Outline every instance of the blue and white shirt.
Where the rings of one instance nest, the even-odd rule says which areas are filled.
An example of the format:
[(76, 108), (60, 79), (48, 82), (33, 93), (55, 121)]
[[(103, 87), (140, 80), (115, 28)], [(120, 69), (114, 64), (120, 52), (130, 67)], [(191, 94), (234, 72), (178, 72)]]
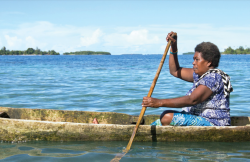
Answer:
[[(193, 75), (194, 81), (193, 86), (188, 92), (186, 95), (191, 95), (192, 92), (200, 85), (204, 85), (208, 87), (213, 93), (212, 94), (208, 99), (203, 102), (193, 106), (183, 108), (183, 111), (185, 111), (192, 114), (193, 115), (201, 116), (201, 117), (205, 118), (212, 123), (217, 126), (227, 126), (231, 124), (230, 115), (229, 101), (230, 91), (228, 95), (225, 95), (224, 88), (225, 84), (223, 82), (224, 76), (223, 76), (218, 73), (214, 72), (210, 72), (202, 77), (202, 78), (197, 75), (199, 74), (193, 73)], [(226, 74), (228, 77), (230, 79), (230, 77)], [(221, 70), (218, 71), (222, 72)], [(230, 85), (230, 80), (229, 82)]]

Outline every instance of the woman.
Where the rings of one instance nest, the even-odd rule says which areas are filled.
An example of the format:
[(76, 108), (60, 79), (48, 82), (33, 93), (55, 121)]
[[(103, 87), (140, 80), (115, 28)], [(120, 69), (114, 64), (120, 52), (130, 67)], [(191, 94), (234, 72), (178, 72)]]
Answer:
[[(197, 45), (195, 49), (195, 53), (193, 57), (193, 68), (183, 68), (179, 66), (177, 54), (177, 38), (175, 39), (171, 37), (174, 32), (170, 32), (167, 37), (167, 41), (172, 40), (169, 59), (169, 69), (171, 74), (176, 77), (189, 82), (193, 82), (193, 86), (188, 92), (185, 96), (176, 98), (166, 99), (159, 99), (148, 97), (143, 98), (142, 106), (147, 107), (153, 107), (155, 108), (162, 107), (183, 108), (181, 112), (169, 110), (165, 111), (161, 114), (160, 120), (160, 124), (164, 125), (199, 126), (225, 126), (230, 125), (230, 115), (229, 100), (230, 94), (233, 90), (230, 81), (230, 77), (225, 73), (217, 68), (219, 64), (220, 56), (219, 50), (217, 46), (209, 42), (203, 42)], [(158, 122), (156, 121), (154, 124)]]

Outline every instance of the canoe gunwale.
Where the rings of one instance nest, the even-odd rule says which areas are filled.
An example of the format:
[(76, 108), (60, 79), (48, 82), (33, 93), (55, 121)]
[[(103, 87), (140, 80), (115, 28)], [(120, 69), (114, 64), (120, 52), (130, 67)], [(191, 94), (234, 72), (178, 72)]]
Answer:
[[(139, 116), (135, 116), (122, 113), (110, 112), (102, 112), (80, 111), (61, 110), (45, 109), (36, 109), (22, 108), (18, 108), (0, 107), (0, 112), (5, 112), (7, 116), (7, 117), (15, 119), (22, 119), (33, 120), (44, 121), (63, 122), (86, 123), (92, 123), (93, 119), (97, 118), (100, 124), (116, 124), (127, 125), (136, 124), (138, 117)], [(244, 126), (250, 124), (250, 117), (240, 117), (235, 116), (237, 117), (231, 117), (231, 125), (236, 126)], [(160, 115), (145, 115), (142, 120), (140, 124), (143, 125), (147, 125), (151, 124), (155, 120), (160, 118)]]
[[(68, 122), (64, 122), (48, 121), (33, 120), (25, 119), (19, 119), (5, 118), (1, 118), (0, 116), (0, 120), (9, 120), (15, 122), (19, 121), (24, 122), (32, 122), (36, 123), (34, 122), (41, 123), (47, 123), (54, 124), (52, 123), (62, 124), (66, 124), (87, 125), (99, 126), (100, 125), (109, 125), (126, 126), (130, 126), (134, 127), (136, 125), (132, 124), (128, 125), (118, 124), (100, 124), (86, 123), (82, 123)], [(163, 127), (174, 128), (178, 127), (182, 128), (186, 127), (184, 128), (205, 128), (207, 127), (219, 129), (230, 128), (235, 128), (250, 127), (249, 123), (248, 125), (242, 126), (161, 126), (145, 125), (140, 125), (140, 127)]]

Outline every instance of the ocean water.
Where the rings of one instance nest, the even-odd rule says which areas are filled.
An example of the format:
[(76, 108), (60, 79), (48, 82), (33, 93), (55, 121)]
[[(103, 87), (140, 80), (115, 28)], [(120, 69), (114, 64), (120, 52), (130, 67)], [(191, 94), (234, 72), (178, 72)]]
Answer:
[[(131, 149), (119, 162), (148, 162), (179, 161), (210, 161), (225, 162), (223, 161), (232, 162), (238, 161), (245, 162), (250, 161), (250, 153), (249, 142), (235, 143), (209, 142), (133, 142), (133, 145)], [(10, 144), (6, 143), (0, 144), (0, 161), (3, 162), (32, 162), (36, 161), (61, 162), (66, 162), (71, 161), (78, 162), (82, 161), (91, 162), (109, 162), (117, 155), (117, 151), (122, 150), (127, 144), (127, 142), (115, 141), (117, 142), (33, 142), (14, 144)]]
[[(125, 113), (133, 115), (139, 115), (141, 108), (142, 97), (146, 96), (153, 80), (161, 59), (162, 55), (112, 55), (110, 56), (0, 56), (0, 106), (4, 107), (53, 109), (62, 110), (97, 111), (107, 111)], [(109, 161), (114, 157), (117, 152), (121, 152), (123, 147), (126, 147), (127, 142), (95, 142), (69, 143), (65, 142), (61, 143), (41, 142), (15, 143), (6, 143), (0, 140), (0, 161), (69, 161), (69, 159), (76, 161)], [(138, 143), (134, 142), (132, 148), (132, 150), (120, 161), (162, 161), (166, 160), (173, 161), (234, 161), (238, 160), (245, 161), (250, 161), (250, 143), (178, 143), (150, 142)], [(250, 59), (250, 55), (222, 55), (219, 68), (230, 75), (232, 85), (235, 91), (231, 93), (230, 107), (231, 109), (231, 116), (250, 116), (250, 88), (249, 84)], [(169, 98), (183, 96), (191, 88), (192, 84), (173, 77), (169, 73), (167, 58), (152, 96), (156, 98)], [(192, 68), (193, 55), (179, 55), (180, 66)], [(147, 108), (146, 114), (161, 114), (161, 112), (170, 108)]]

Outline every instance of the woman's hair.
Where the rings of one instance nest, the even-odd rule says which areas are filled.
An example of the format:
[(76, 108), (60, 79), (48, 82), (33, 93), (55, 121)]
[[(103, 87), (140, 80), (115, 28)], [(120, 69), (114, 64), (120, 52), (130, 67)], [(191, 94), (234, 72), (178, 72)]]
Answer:
[(207, 61), (211, 62), (211, 66), (213, 66), (215, 68), (219, 66), (219, 63), (221, 55), (219, 50), (218, 47), (214, 44), (210, 42), (203, 42), (199, 44), (195, 47), (195, 52), (201, 52), (202, 57)]

